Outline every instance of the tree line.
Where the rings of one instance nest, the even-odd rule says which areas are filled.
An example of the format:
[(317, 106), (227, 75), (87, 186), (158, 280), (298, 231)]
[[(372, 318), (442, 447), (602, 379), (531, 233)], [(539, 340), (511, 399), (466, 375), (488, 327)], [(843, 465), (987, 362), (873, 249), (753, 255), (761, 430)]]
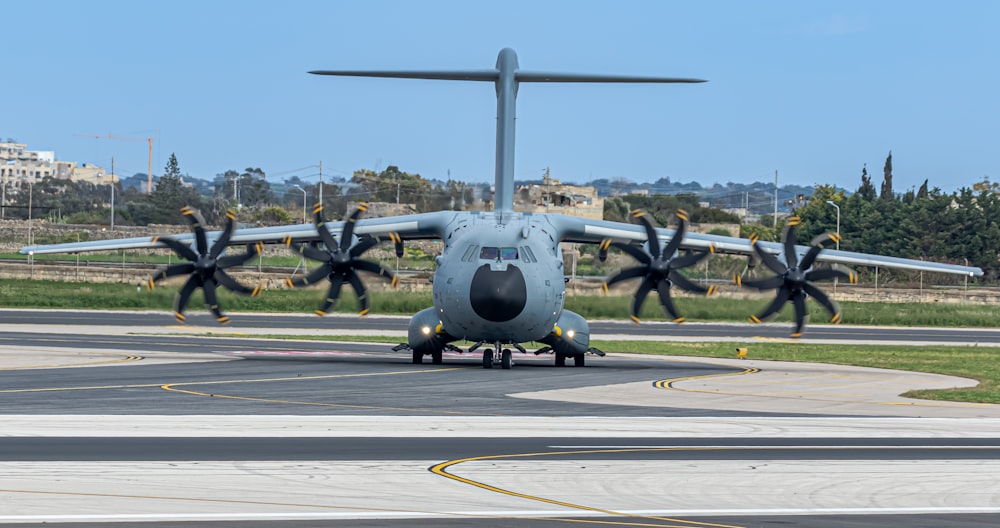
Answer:
[[(877, 189), (864, 166), (860, 183), (854, 193), (830, 184), (816, 185), (811, 196), (792, 211), (803, 220), (797, 231), (800, 243), (808, 243), (813, 237), (836, 230), (838, 206), (840, 215), (841, 250), (977, 266), (986, 272), (981, 281), (996, 282), (1000, 277), (1000, 185), (986, 180), (948, 194), (924, 182), (919, 189), (896, 194), (892, 187), (892, 152), (884, 164), (882, 184)], [(269, 225), (302, 221), (304, 192), (308, 219), (321, 191), (316, 183), (308, 183), (295, 176), (272, 186), (263, 170), (253, 167), (221, 173), (208, 185), (193, 185), (184, 181), (176, 155), (171, 155), (151, 194), (115, 185), (115, 225), (178, 224), (180, 208), (188, 204), (200, 209), (209, 223), (220, 224), (227, 208), (239, 208), (241, 221)], [(489, 208), (489, 188), (452, 181), (438, 184), (390, 165), (382, 171), (356, 170), (350, 180), (325, 183), (322, 190), (323, 204), (329, 220), (341, 219), (351, 203), (359, 200), (411, 204), (414, 212), (466, 209), (475, 203)], [(34, 185), (30, 195), (32, 216), (70, 224), (109, 224), (111, 186), (47, 178)], [(699, 196), (690, 194), (610, 197), (605, 200), (604, 218), (628, 223), (630, 209), (645, 208), (661, 226), (671, 226), (676, 209), (687, 209), (694, 223), (740, 223), (740, 219), (717, 208), (699, 206)], [(779, 241), (784, 219), (764, 216), (759, 223), (741, 225), (741, 236), (759, 235), (763, 240)], [(23, 187), (5, 190), (5, 218), (28, 218), (29, 193)]]

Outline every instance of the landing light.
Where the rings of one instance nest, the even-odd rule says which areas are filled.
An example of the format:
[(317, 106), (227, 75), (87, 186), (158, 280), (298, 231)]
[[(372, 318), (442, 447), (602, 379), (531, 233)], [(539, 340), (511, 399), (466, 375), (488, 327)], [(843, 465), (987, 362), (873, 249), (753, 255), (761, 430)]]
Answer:
[(422, 334), (426, 336), (431, 334), (431, 328), (428, 326), (426, 325), (421, 328), (421, 330)]
[(571, 329), (566, 332), (567, 338), (572, 339), (573, 339), (575, 335), (575, 331)]

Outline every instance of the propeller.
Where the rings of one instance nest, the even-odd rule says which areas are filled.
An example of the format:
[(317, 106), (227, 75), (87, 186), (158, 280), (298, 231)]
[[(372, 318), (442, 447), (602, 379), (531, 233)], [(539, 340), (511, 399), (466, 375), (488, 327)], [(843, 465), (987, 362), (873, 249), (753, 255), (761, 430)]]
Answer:
[[(367, 210), (368, 203), (360, 203), (345, 221), (339, 242), (329, 231), (322, 216), (323, 205), (317, 203), (313, 210), (315, 226), (320, 237), (319, 244), (311, 244), (305, 245), (293, 242), (290, 236), (286, 236), (285, 243), (303, 257), (322, 263), (305, 276), (297, 279), (285, 278), (285, 285), (290, 288), (313, 284), (324, 278), (329, 279), (330, 287), (323, 303), (314, 313), (322, 317), (338, 299), (344, 282), (350, 284), (357, 296), (361, 309), (359, 314), (363, 316), (369, 312), (369, 301), (366, 288), (357, 272), (363, 271), (387, 278), (393, 287), (397, 286), (398, 280), (392, 271), (379, 263), (359, 258), (362, 254), (383, 241), (380, 237), (365, 235), (358, 238), (358, 242), (352, 246), (355, 224), (361, 213)], [(402, 237), (397, 233), (390, 233), (389, 238), (395, 245), (397, 257), (403, 255)]]
[(627, 253), (640, 262), (639, 266), (624, 269), (604, 283), (603, 287), (606, 293), (611, 285), (627, 279), (642, 277), (643, 279), (632, 300), (630, 313), (632, 321), (639, 323), (639, 311), (648, 294), (655, 288), (664, 311), (678, 323), (684, 322), (685, 318), (679, 315), (674, 305), (670, 292), (672, 285), (678, 285), (682, 290), (710, 295), (716, 292), (715, 285), (704, 288), (680, 274), (678, 270), (695, 265), (715, 251), (713, 245), (709, 251), (689, 251), (682, 255), (675, 256), (683, 240), (688, 218), (686, 210), (678, 210), (676, 215), (679, 220), (679, 225), (672, 238), (661, 249), (658, 244), (657, 233), (646, 211), (636, 209), (631, 212), (633, 221), (641, 222), (646, 231), (648, 252), (626, 243), (614, 242), (610, 239), (604, 239), (599, 246), (599, 258), (604, 262), (609, 247), (615, 247)]
[(755, 234), (750, 240), (752, 247), (762, 263), (776, 275), (754, 280), (745, 280), (737, 275), (733, 277), (738, 286), (747, 286), (763, 290), (776, 290), (776, 298), (759, 314), (750, 316), (750, 322), (759, 323), (778, 312), (786, 302), (792, 302), (795, 310), (795, 328), (790, 337), (800, 337), (807, 318), (805, 303), (807, 296), (814, 298), (832, 315), (831, 323), (836, 324), (842, 322), (842, 315), (838, 304), (814, 284), (815, 281), (843, 278), (852, 283), (857, 283), (857, 275), (853, 272), (835, 268), (811, 269), (817, 257), (825, 246), (838, 241), (840, 237), (835, 233), (827, 233), (818, 236), (811, 241), (811, 246), (799, 262), (796, 250), (797, 239), (795, 229), (801, 222), (800, 217), (792, 216), (788, 220), (782, 234), (785, 264), (758, 244), (758, 238)]
[(204, 227), (205, 222), (200, 212), (192, 207), (186, 206), (180, 210), (191, 225), (195, 239), (194, 247), (170, 237), (153, 237), (152, 242), (161, 244), (168, 247), (188, 262), (171, 265), (153, 275), (147, 280), (146, 287), (152, 291), (158, 281), (169, 277), (186, 274), (190, 275), (176, 297), (174, 310), (177, 321), (183, 323), (185, 319), (183, 312), (193, 292), (198, 288), (202, 288), (206, 305), (220, 324), (228, 324), (230, 319), (220, 311), (216, 293), (218, 285), (237, 293), (255, 296), (259, 295), (262, 289), (261, 284), (251, 289), (233, 279), (225, 270), (245, 263), (260, 254), (263, 249), (263, 241), (248, 246), (245, 254), (220, 257), (231, 239), (235, 226), (235, 213), (231, 210), (227, 210), (225, 228), (213, 245), (209, 248)]

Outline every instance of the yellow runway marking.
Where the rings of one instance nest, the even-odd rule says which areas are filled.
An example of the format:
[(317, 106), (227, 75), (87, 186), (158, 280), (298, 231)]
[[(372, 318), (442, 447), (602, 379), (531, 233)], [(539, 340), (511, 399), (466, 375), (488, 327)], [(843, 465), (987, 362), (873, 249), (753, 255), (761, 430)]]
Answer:
[(501, 414), (479, 413), (433, 409), (364, 405), (290, 400), (230, 395), (183, 389), (178, 387), (187, 386), (220, 385), (235, 384), (277, 382), (293, 382), (326, 379), (390, 376), (395, 376), (421, 374), (431, 374), (459, 370), (458, 368), (443, 368), (439, 369), (417, 371), (411, 370), (380, 373), (367, 373), (276, 378), (212, 381), (163, 384), (158, 386), (163, 390), (172, 392), (197, 396), (257, 402), (354, 409), (393, 411), (457, 415), (488, 416), (505, 416)]
[(67, 387), (25, 388), (27, 389), (8, 389), (0, 390), (0, 393), (24, 393), (47, 392), (73, 391), (88, 390), (126, 389), (129, 388), (145, 388), (158, 387), (162, 384), (155, 383), (150, 384), (131, 384), (113, 385), (91, 386)]
[[(437, 475), (465, 484), (489, 491), (505, 495), (568, 508), (620, 517), (631, 517), (678, 524), (656, 524), (615, 521), (581, 520), (566, 519), (564, 521), (627, 526), (654, 526), (664, 528), (682, 528), (701, 527), (724, 528), (745, 528), (735, 525), (710, 523), (663, 517), (631, 514), (608, 509), (583, 505), (512, 491), (450, 473), (449, 469), (462, 463), (551, 456), (630, 453), (646, 452), (683, 451), (718, 451), (726, 448), (693, 448), (679, 447), (677, 448), (640, 448), (606, 449), (491, 455), (458, 459), (443, 462), (430, 467), (429, 471)], [(563, 521), (564, 519), (553, 518), (554, 521)]]
[(744, 375), (757, 373), (761, 370), (757, 368), (746, 368), (737, 372), (719, 373), (695, 376), (691, 376), (665, 379), (656, 381), (652, 384), (656, 388), (666, 390), (675, 390), (684, 392), (707, 393), (716, 393), (719, 391), (708, 390), (686, 389), (682, 389), (672, 386), (677, 382), (711, 378)]

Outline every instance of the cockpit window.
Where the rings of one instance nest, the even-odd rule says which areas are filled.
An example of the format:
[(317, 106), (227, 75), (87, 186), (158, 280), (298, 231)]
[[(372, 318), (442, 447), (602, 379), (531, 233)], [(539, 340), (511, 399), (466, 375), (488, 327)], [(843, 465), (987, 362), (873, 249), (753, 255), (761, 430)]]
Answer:
[(518, 260), (518, 249), (515, 247), (493, 247), (483, 246), (480, 251), (480, 259), (493, 260)]

